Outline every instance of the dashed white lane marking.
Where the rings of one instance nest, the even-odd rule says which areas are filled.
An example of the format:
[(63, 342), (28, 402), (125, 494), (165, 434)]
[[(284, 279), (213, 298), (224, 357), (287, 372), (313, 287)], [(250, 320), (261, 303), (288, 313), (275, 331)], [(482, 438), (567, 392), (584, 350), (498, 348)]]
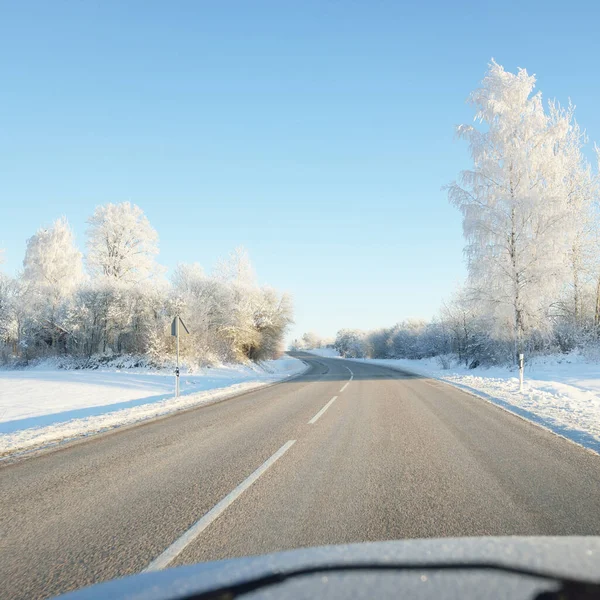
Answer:
[(343, 392), (352, 380), (354, 375), (350, 368), (344, 365), (345, 368), (349, 371), (351, 376), (349, 380), (345, 383), (343, 387), (341, 388), (339, 393)]
[(281, 458), (297, 440), (289, 440), (274, 454), (208, 512), (161, 554), (146, 567), (142, 572), (150, 572), (160, 570), (166, 567), (191, 543), (238, 498), (247, 489), (280, 458)]
[(331, 405), (337, 398), (337, 396), (334, 396), (313, 418), (307, 423), (310, 424), (314, 424), (324, 413)]

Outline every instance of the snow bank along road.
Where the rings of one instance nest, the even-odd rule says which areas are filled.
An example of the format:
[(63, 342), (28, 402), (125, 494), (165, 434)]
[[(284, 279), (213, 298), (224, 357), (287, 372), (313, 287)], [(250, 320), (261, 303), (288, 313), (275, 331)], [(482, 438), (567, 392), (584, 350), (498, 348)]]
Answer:
[(312, 368), (297, 379), (198, 409), (106, 434), (0, 468), (0, 598), (42, 598), (110, 578), (151, 569), (302, 546), (413, 537), (530, 534), (600, 534), (600, 456), (445, 383), (375, 365), (303, 355)]
[(170, 413), (217, 401), (291, 377), (305, 370), (305, 365), (297, 359), (282, 357), (251, 368), (247, 366), (228, 366), (206, 369), (196, 374), (184, 374), (181, 378), (181, 397), (175, 398), (173, 389), (174, 377), (170, 372), (137, 372), (133, 369), (114, 371), (69, 370), (47, 370), (29, 369), (22, 371), (0, 371), (0, 462), (4, 462), (7, 456), (125, 425), (129, 425)]

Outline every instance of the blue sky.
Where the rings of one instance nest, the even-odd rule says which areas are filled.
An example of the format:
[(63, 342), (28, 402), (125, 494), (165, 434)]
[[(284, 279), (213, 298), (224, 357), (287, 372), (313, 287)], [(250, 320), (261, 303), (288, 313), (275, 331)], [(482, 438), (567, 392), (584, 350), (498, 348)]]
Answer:
[(600, 141), (599, 8), (595, 2), (469, 2), (301, 1), (77, 1), (27, 2), (0, 2), (0, 247), (5, 247), (5, 270), (12, 273), (20, 267), (27, 238), (40, 226), (66, 214), (83, 250), (86, 219), (100, 203), (129, 200), (141, 206), (161, 236), (161, 262), (171, 268), (178, 262), (199, 262), (208, 269), (238, 244), (246, 246), (261, 280), (294, 295), (297, 322), (292, 335), (310, 329), (333, 335), (341, 327), (373, 328), (409, 317), (431, 317), (465, 276), (460, 216), (440, 189), (469, 164), (466, 147), (454, 139), (454, 125), (472, 120), (472, 111), (464, 101), (483, 76), (491, 56), (511, 71), (521, 66), (536, 74), (544, 97), (577, 104), (577, 117), (592, 139)]

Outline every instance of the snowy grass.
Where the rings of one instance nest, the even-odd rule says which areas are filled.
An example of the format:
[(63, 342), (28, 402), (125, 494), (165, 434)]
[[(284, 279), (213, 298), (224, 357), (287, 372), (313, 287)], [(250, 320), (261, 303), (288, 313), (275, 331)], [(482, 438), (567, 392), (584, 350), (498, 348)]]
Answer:
[[(462, 366), (454, 366), (444, 369), (439, 357), (419, 360), (399, 359), (353, 359), (408, 371), (447, 382), (487, 400), (600, 454), (600, 365), (577, 353), (567, 355), (556, 355), (537, 357), (525, 366), (525, 380), (523, 393), (519, 392), (518, 372), (515, 368), (497, 367), (469, 369)], [(309, 352), (323, 356), (318, 349)]]
[(0, 371), (0, 455), (33, 448), (137, 422), (194, 406), (212, 402), (282, 380), (304, 371), (306, 367), (301, 361), (286, 356), (277, 360), (264, 362), (260, 365), (237, 365), (203, 369), (196, 373), (181, 375), (181, 397), (174, 398), (174, 375), (161, 370), (153, 372), (139, 368), (122, 370), (78, 370), (48, 369), (48, 362), (31, 369)]

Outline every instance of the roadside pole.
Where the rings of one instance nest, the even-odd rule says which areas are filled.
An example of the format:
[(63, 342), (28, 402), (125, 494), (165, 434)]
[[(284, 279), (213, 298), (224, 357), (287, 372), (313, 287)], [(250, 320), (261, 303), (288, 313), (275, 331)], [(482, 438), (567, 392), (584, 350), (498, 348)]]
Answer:
[(179, 397), (180, 393), (180, 382), (179, 378), (180, 374), (179, 365), (179, 319), (177, 319), (176, 324), (176, 372), (175, 370), (176, 376), (176, 397)]
[(175, 394), (178, 398), (180, 394), (180, 376), (179, 359), (180, 349), (179, 345), (180, 335), (180, 326), (182, 326), (184, 331), (184, 335), (189, 335), (189, 330), (179, 316), (178, 314), (173, 320), (171, 328), (171, 336), (176, 337), (176, 358), (175, 381)]
[(524, 354), (520, 352), (519, 357), (519, 390), (521, 394), (523, 392), (524, 372)]

